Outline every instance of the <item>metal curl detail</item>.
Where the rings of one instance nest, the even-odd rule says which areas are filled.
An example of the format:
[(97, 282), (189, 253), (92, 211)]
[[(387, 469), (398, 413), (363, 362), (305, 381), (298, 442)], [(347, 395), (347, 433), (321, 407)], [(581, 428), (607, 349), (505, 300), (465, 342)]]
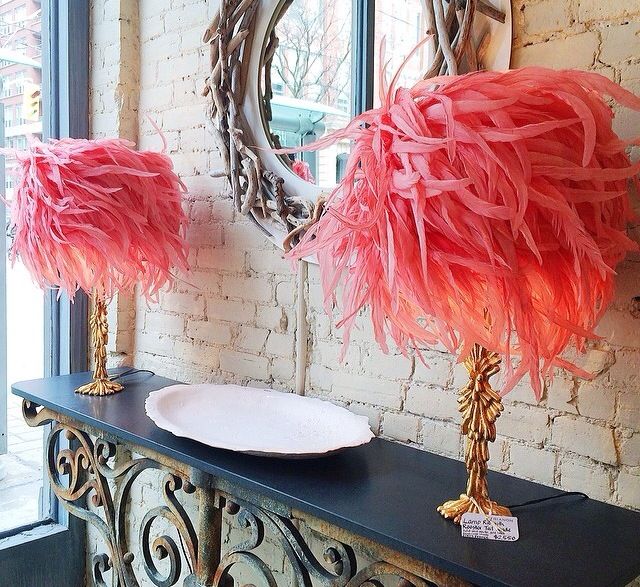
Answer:
[[(87, 434), (71, 427), (64, 427), (60, 424), (56, 424), (51, 430), (46, 442), (46, 450), (49, 478), (55, 493), (61, 500), (74, 503), (89, 493), (93, 492), (92, 501), (97, 508), (103, 504), (104, 493), (109, 490), (99, 478), (91, 476), (93, 461), (93, 444)], [(58, 449), (58, 439), (63, 432), (68, 440), (74, 442), (78, 445), (74, 448)], [(64, 476), (66, 479), (66, 483), (62, 481)]]
[[(159, 587), (170, 587), (176, 584), (182, 572), (182, 566), (180, 550), (174, 539), (168, 535), (158, 536), (151, 544), (151, 527), (154, 521), (161, 517), (169, 519), (165, 512), (166, 508), (160, 507), (152, 510), (146, 514), (141, 525), (139, 542), (143, 557), (145, 572), (152, 582)], [(163, 560), (169, 558), (169, 568), (165, 576), (160, 572), (154, 560)]]
[(22, 404), (22, 414), (24, 419), (28, 426), (32, 427), (36, 427), (53, 421), (54, 419), (53, 413), (49, 410), (38, 405), (28, 400), (23, 399)]
[(251, 512), (244, 508), (239, 511), (237, 516), (239, 524), (246, 529), (249, 529), (250, 535), (248, 539), (236, 545), (236, 551), (252, 550), (258, 547), (262, 542), (264, 538), (264, 525), (260, 519)]
[[(191, 494), (196, 486), (168, 466), (147, 458), (132, 459), (120, 465), (110, 466), (116, 453), (116, 444), (101, 438), (93, 441), (88, 433), (66, 424), (55, 423), (48, 436), (45, 446), (47, 469), (52, 489), (62, 504), (71, 514), (90, 523), (96, 528), (105, 544), (108, 552), (96, 554), (92, 561), (92, 574), (97, 587), (107, 587), (106, 574), (111, 573), (110, 584), (115, 587), (138, 587), (139, 583), (132, 565), (134, 557), (130, 549), (126, 513), (132, 488), (136, 479), (146, 470), (165, 471), (162, 494), (165, 504), (150, 510), (143, 519), (139, 535), (145, 573), (157, 587), (170, 587), (177, 584), (182, 572), (183, 556), (190, 570), (196, 569), (198, 554), (198, 538), (192, 522), (176, 495), (179, 490)], [(52, 414), (25, 400), (23, 404), (23, 412), (31, 425), (37, 426), (54, 420)], [(152, 540), (151, 525), (159, 518), (166, 520), (178, 533), (180, 545), (170, 536), (164, 534)], [(161, 574), (153, 558), (157, 560), (169, 559), (169, 571), (165, 574)], [(60, 442), (65, 437), (70, 446), (59, 448)], [(115, 481), (114, 490), (109, 481)]]
[[(175, 496), (175, 492), (183, 488), (183, 482), (181, 478), (172, 474), (167, 474), (164, 479), (163, 486), (163, 494), (166, 505), (154, 508), (145, 515), (140, 528), (139, 543), (143, 556), (145, 571), (157, 587), (170, 587), (176, 584), (182, 572), (182, 565), (180, 551), (174, 539), (167, 534), (157, 537), (151, 545), (150, 539), (152, 523), (161, 518), (165, 520), (176, 529), (182, 544), (186, 545), (185, 557), (192, 572), (197, 558), (197, 536), (185, 510)], [(156, 560), (162, 560), (168, 557), (170, 567), (165, 577), (161, 574), (155, 563), (150, 546), (153, 548)]]
[(234, 546), (229, 554), (243, 555), (259, 547), (263, 542), (265, 529), (279, 542), (293, 571), (293, 579), (295, 587), (308, 587), (313, 584), (323, 587), (345, 587), (355, 571), (349, 547), (335, 540), (325, 547), (324, 562), (332, 568), (327, 568), (316, 558), (291, 519), (284, 517), (241, 500), (230, 498), (236, 507), (229, 508), (229, 503), (226, 510), (237, 517), (239, 525), (250, 528), (252, 533), (248, 539)]
[(112, 570), (111, 562), (109, 558), (105, 553), (101, 553), (94, 556), (92, 560), (92, 571), (93, 577), (96, 587), (108, 587), (108, 583), (104, 580), (104, 573), (109, 572)]
[(245, 565), (258, 573), (265, 579), (267, 587), (278, 587), (272, 572), (266, 564), (258, 556), (253, 553), (247, 552), (234, 552), (229, 553), (222, 558), (219, 566), (214, 578), (213, 587), (225, 587), (230, 576), (229, 572), (234, 565)]

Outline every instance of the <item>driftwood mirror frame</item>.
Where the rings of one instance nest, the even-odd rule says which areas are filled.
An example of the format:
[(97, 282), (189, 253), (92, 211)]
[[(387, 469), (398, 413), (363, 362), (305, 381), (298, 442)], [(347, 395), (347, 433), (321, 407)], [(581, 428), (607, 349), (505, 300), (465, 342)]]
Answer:
[[(269, 110), (270, 88), (262, 88), (263, 68), (268, 70), (279, 40), (273, 33), (275, 25), (292, 0), (220, 0), (220, 9), (204, 33), (203, 41), (210, 45), (211, 72), (205, 82), (204, 95), (209, 97), (209, 110), (214, 138), (221, 155), (222, 169), (212, 171), (210, 175), (228, 178), (235, 207), (239, 212), (252, 218), (270, 240), (286, 250), (295, 243), (306, 227), (321, 215), (324, 199), (323, 188), (301, 180), (272, 150), (266, 130), (265, 112)], [(462, 73), (483, 68), (506, 69), (509, 65), (511, 42), (511, 0), (423, 0), (430, 24), (428, 32), (433, 34), (433, 63), (423, 77), (428, 78), (438, 75)], [(480, 38), (474, 38), (474, 24), (480, 17), (491, 23)], [(372, 0), (362, 0), (365, 12), (373, 9)]]

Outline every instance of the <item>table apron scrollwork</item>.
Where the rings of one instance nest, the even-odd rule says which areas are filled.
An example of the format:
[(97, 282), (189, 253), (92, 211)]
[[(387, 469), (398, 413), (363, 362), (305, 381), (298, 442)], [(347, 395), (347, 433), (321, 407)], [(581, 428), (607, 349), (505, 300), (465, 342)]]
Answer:
[[(183, 560), (192, 570), (197, 565), (198, 539), (195, 527), (177, 497), (178, 492), (193, 493), (197, 488), (175, 468), (146, 457), (129, 459), (122, 463), (115, 461), (117, 444), (99, 437), (94, 440), (90, 433), (66, 420), (61, 424), (59, 416), (45, 408), (41, 409), (27, 400), (23, 404), (23, 414), (28, 424), (33, 426), (53, 423), (45, 443), (45, 462), (52, 489), (64, 507), (72, 514), (91, 524), (99, 533), (108, 550), (93, 557), (92, 572), (95, 585), (102, 587), (137, 587), (141, 585), (134, 569), (133, 539), (127, 526), (127, 513), (132, 487), (143, 471), (156, 470), (164, 473), (160, 491), (164, 504), (149, 509), (143, 517), (137, 538), (143, 568), (149, 580), (159, 587), (170, 587), (176, 584), (182, 573)], [(151, 527), (157, 520), (163, 520), (176, 531), (180, 545), (167, 533), (153, 538)], [(165, 570), (161, 572), (156, 563), (165, 559)]]
[[(461, 587), (467, 584), (461, 580), (298, 511), (293, 512), (285, 505), (252, 493), (146, 448), (122, 443), (131, 453), (120, 455), (118, 439), (24, 399), (23, 414), (29, 426), (52, 425), (45, 444), (46, 466), (53, 491), (66, 510), (95, 527), (106, 547), (92, 557), (91, 572), (97, 587), (137, 587), (151, 584), (161, 587), (171, 587), (181, 580), (184, 587), (231, 587), (242, 584), (242, 568), (266, 587), (283, 587), (282, 569), (275, 571), (272, 560), (263, 553), (277, 551), (287, 570), (287, 585), (297, 587)], [(160, 501), (152, 507), (132, 500), (132, 490), (145, 471), (156, 471), (162, 480), (152, 486)], [(135, 505), (142, 519), (132, 519), (129, 508)], [(193, 499), (193, 508), (186, 508), (184, 502)]]

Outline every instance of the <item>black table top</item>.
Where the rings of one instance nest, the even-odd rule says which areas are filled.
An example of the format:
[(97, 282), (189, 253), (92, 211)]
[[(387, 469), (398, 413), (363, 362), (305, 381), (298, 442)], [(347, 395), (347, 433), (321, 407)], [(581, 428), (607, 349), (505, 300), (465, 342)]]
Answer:
[[(459, 527), (443, 519), (436, 511), (437, 505), (460, 494), (464, 489), (466, 477), (464, 463), (380, 439), (326, 458), (307, 460), (285, 460), (256, 457), (213, 448), (159, 429), (145, 413), (144, 402), (149, 392), (177, 382), (165, 378), (140, 373), (127, 378), (124, 392), (109, 397), (92, 397), (75, 394), (72, 390), (89, 379), (86, 373), (17, 383), (12, 387), (15, 394), (125, 440), (157, 451), (203, 471), (303, 511), (481, 586), (534, 586), (589, 587), (624, 586), (640, 573), (640, 513), (572, 496), (514, 510), (519, 520), (520, 539), (512, 543), (461, 538)], [(556, 494), (558, 490), (491, 471), (489, 481), (492, 499), (507, 505)]]

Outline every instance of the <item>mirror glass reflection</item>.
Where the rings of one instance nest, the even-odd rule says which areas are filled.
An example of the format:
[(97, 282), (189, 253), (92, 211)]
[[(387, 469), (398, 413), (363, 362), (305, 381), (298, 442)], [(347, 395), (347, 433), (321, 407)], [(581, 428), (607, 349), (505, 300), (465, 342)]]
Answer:
[[(383, 60), (387, 63), (387, 83), (399, 68), (404, 59), (427, 34), (428, 22), (425, 0), (377, 0), (371, 13), (365, 10), (366, 0), (283, 0), (277, 10), (265, 42), (262, 73), (263, 117), (272, 146), (293, 148), (307, 145), (346, 125), (362, 104), (380, 105), (379, 90), (380, 47), (384, 38), (386, 48)], [(281, 157), (284, 164), (307, 182), (326, 188), (334, 187), (343, 176), (350, 149), (350, 141), (344, 140), (325, 148)], [(405, 66), (399, 78), (399, 85), (410, 86), (423, 76), (432, 59), (432, 46), (427, 42)], [(356, 41), (353, 21), (355, 13), (366, 14), (363, 37), (372, 41), (373, 53), (365, 57), (365, 45)], [(355, 65), (364, 61), (372, 64), (363, 71)], [(362, 78), (367, 75), (372, 78), (366, 83)], [(356, 95), (357, 90), (371, 95)]]
[[(402, 65), (404, 60), (427, 35), (429, 28), (425, 3), (432, 0), (379, 0), (375, 5), (375, 15), (374, 28), (375, 34), (373, 107), (380, 106), (379, 78), (378, 73), (382, 65), (386, 64), (386, 79), (387, 85)], [(419, 48), (402, 69), (397, 82), (397, 87), (411, 87), (424, 76), (432, 61), (433, 55), (432, 43), (427, 42)], [(383, 41), (385, 43), (384, 64), (380, 63), (380, 47)]]
[[(344, 0), (296, 0), (283, 4), (268, 42), (265, 59), (265, 84), (269, 84), (265, 92), (265, 100), (269, 100), (266, 117), (273, 146), (294, 147), (306, 145), (346, 125), (352, 116), (352, 85), (351, 72), (352, 50), (352, 3)], [(310, 183), (328, 187), (335, 185), (342, 175), (350, 144), (346, 141), (317, 151), (297, 153), (283, 158), (288, 166), (298, 175)]]

